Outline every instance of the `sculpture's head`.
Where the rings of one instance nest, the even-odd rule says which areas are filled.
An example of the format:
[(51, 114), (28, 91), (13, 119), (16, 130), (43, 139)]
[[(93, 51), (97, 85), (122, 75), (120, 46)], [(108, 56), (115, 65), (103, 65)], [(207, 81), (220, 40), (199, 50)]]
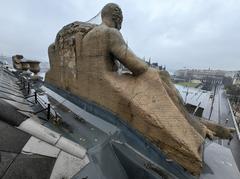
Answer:
[(116, 29), (120, 30), (121, 28), (121, 26), (123, 18), (121, 9), (117, 4), (113, 3), (110, 3), (106, 4), (103, 8), (101, 12), (101, 15), (103, 23), (110, 27), (116, 28)]

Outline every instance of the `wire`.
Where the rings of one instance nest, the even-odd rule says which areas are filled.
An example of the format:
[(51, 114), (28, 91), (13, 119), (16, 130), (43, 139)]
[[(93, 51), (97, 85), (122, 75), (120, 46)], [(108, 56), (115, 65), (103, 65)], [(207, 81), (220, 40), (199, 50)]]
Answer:
[(86, 23), (90, 23), (99, 24), (101, 23), (96, 21), (99, 21), (101, 12), (100, 10), (95, 16), (90, 19), (91, 20), (86, 21)]

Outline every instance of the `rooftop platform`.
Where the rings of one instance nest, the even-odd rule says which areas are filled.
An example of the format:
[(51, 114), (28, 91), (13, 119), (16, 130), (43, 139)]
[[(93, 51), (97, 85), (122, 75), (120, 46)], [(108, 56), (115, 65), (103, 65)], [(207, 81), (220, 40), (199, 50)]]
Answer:
[[(35, 91), (32, 89), (30, 94), (26, 94), (19, 80), (8, 69), (0, 68), (0, 155), (2, 160), (0, 162), (0, 178), (6, 179), (19, 177), (26, 178), (32, 177), (37, 179), (46, 178), (73, 178), (77, 179), (82, 178), (104, 178), (108, 179), (113, 178), (125, 179), (130, 178), (150, 178), (155, 179), (160, 178), (197, 178), (188, 173), (180, 166), (173, 161), (169, 159), (159, 150), (146, 140), (138, 133), (108, 111), (97, 106), (96, 105), (47, 84), (41, 87), (37, 95), (37, 101), (35, 101)], [(223, 173), (230, 178), (235, 178), (240, 176), (230, 152), (217, 144), (208, 143), (205, 147), (204, 155), (206, 164), (200, 178), (219, 178)], [(50, 103), (50, 111), (47, 110)]]

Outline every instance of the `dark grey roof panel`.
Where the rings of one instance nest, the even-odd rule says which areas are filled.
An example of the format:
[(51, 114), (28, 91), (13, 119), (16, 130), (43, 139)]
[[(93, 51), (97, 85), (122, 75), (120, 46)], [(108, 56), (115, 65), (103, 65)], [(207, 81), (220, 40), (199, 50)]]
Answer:
[(0, 92), (0, 99), (4, 99), (17, 102), (23, 104), (27, 105), (29, 104), (25, 102), (24, 99), (22, 99), (18, 97), (11, 95), (3, 93)]
[(3, 151), (16, 153), (20, 153), (22, 149), (28, 140), (29, 140), (30, 136), (29, 134), (23, 132), (16, 128), (11, 126), (0, 120), (0, 151)]
[[(169, 173), (169, 172), (162, 168), (160, 168), (154, 167), (158, 169), (154, 171), (153, 167), (149, 167), (152, 166), (150, 165), (151, 163), (145, 159), (140, 155), (135, 152), (129, 148), (128, 148), (123, 144), (113, 143), (113, 147), (120, 162), (124, 168), (129, 178), (134, 179), (144, 178), (153, 179), (172, 178), (176, 178)], [(148, 164), (149, 166), (148, 168), (147, 166)]]
[(108, 142), (107, 144), (103, 144), (103, 145), (93, 149), (90, 151), (88, 151), (90, 156), (92, 160), (90, 164), (89, 164), (77, 174), (72, 178), (76, 179), (80, 179), (84, 178), (91, 179), (91, 178), (96, 179), (128, 179), (128, 176), (127, 176), (125, 171), (121, 165), (114, 152), (111, 146)]
[(204, 167), (202, 172), (200, 176), (200, 179), (221, 179), (219, 178), (228, 179), (236, 179), (240, 178), (240, 174), (237, 167), (233, 157), (230, 149), (213, 142), (209, 142), (205, 147), (204, 156)]
[(53, 167), (55, 163), (55, 159), (50, 157), (43, 156), (37, 155), (31, 155), (19, 154), (7, 171), (5, 175), (4, 175), (2, 179), (46, 179), (50, 178), (50, 177)]
[(0, 178), (2, 178), (8, 168), (12, 162), (15, 158), (17, 154), (6, 152), (1, 152), (0, 150)]
[(1, 99), (0, 100), (0, 120), (1, 120), (13, 126), (18, 126), (28, 117), (22, 114), (23, 113), (18, 112), (16, 108), (8, 103)]
[(103, 174), (101, 171), (101, 170), (98, 169), (98, 165), (92, 162), (90, 163), (85, 167), (77, 174), (71, 179), (107, 179)]

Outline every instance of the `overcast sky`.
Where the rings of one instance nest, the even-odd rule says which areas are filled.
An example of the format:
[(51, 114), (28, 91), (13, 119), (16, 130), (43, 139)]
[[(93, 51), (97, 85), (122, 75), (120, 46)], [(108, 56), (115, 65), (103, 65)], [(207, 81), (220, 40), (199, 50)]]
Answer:
[(130, 48), (140, 57), (151, 58), (153, 62), (166, 65), (171, 70), (185, 67), (190, 68), (206, 68), (210, 67), (215, 69), (240, 70), (240, 0), (137, 0), (121, 0), (117, 1), (97, 0), (15, 0), (0, 0), (0, 54), (11, 56), (16, 53), (22, 54), (27, 58), (38, 59), (48, 61), (47, 50), (48, 46), (53, 42), (57, 33), (61, 27), (74, 21), (87, 21), (97, 14), (106, 3), (111, 2), (116, 2), (122, 8), (124, 19), (121, 31)]

